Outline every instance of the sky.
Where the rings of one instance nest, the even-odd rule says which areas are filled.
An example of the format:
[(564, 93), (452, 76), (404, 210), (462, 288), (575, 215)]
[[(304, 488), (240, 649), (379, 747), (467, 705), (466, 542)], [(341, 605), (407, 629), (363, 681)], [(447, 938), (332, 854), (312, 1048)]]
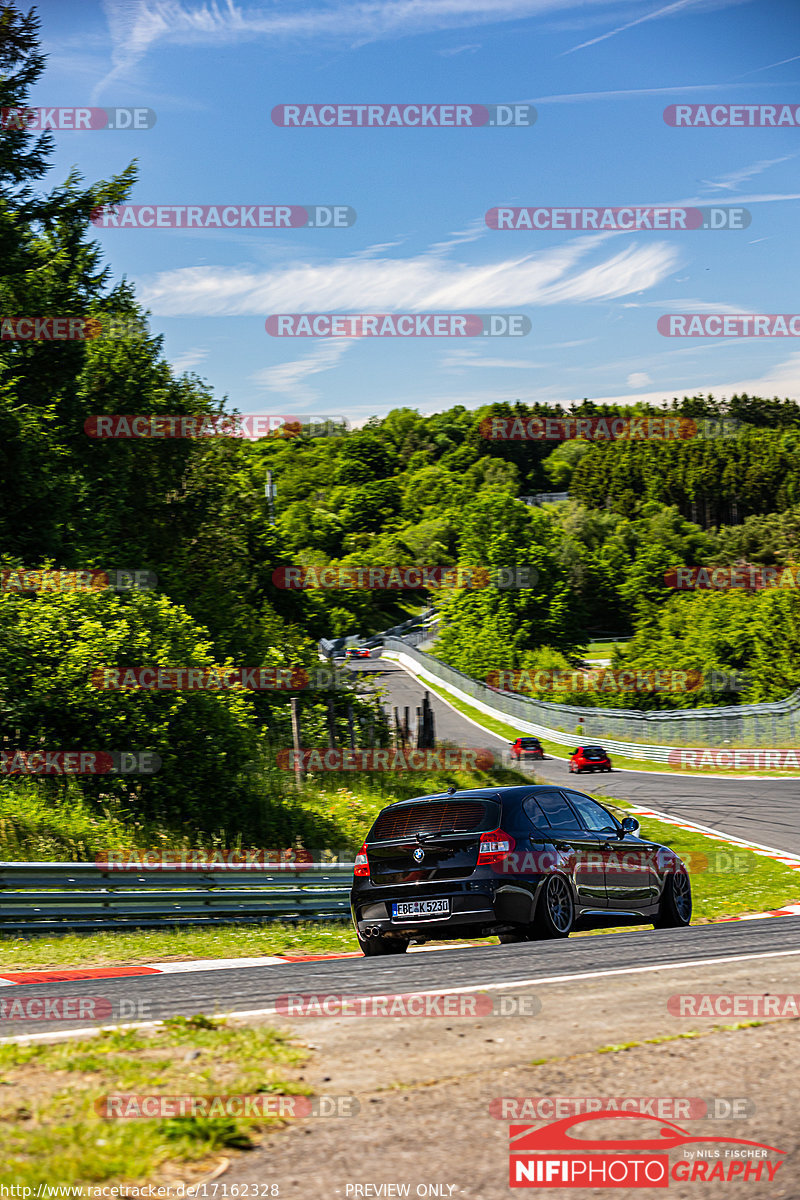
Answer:
[[(800, 341), (790, 337), (664, 337), (656, 325), (664, 314), (800, 314), (797, 286), (800, 127), (673, 127), (663, 118), (667, 105), (793, 105), (800, 119), (800, 5), (791, 0), (314, 0), (39, 0), (47, 70), (31, 96), (33, 106), (135, 106), (155, 111), (151, 129), (58, 130), (50, 184), (77, 166), (87, 181), (109, 178), (137, 159), (139, 174), (131, 205), (348, 205), (355, 222), (340, 228), (97, 228), (97, 237), (115, 278), (128, 278), (177, 372), (192, 371), (241, 412), (343, 416), (354, 425), (404, 405), (428, 414), (461, 404), (471, 409), (490, 402), (655, 401), (701, 392), (727, 397), (738, 391), (800, 398)], [(531, 331), (518, 337), (272, 337), (264, 328), (268, 316), (291, 313), (523, 314)], [(533, 105), (535, 124), (498, 127), (283, 127), (272, 120), (274, 106), (286, 104), (490, 104)], [(490, 229), (485, 214), (494, 207), (587, 208), (744, 206), (751, 216), (746, 229)]]

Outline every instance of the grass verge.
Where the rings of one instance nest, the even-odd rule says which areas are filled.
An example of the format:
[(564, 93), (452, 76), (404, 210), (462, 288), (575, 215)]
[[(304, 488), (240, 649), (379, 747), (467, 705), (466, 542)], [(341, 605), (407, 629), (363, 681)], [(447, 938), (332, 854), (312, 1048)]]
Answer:
[(107, 1093), (178, 1095), (305, 1094), (308, 1090), (302, 1083), (285, 1079), (287, 1070), (298, 1066), (308, 1053), (277, 1031), (264, 1027), (231, 1027), (204, 1017), (171, 1019), (155, 1032), (106, 1033), (91, 1039), (36, 1046), (0, 1045), (0, 1124), (4, 1131), (4, 1178), (18, 1186), (128, 1184), (143, 1181), (156, 1184), (172, 1184), (204, 1176), (222, 1151), (253, 1147), (263, 1130), (280, 1123), (280, 1118), (188, 1117), (145, 1119), (108, 1119), (98, 1114), (94, 1105)]
[(359, 950), (351, 923), (337, 922), (276, 923), (257, 926), (231, 926), (75, 933), (55, 934), (51, 933), (29, 938), (0, 934), (0, 969), (11, 970), (66, 969), (77, 966), (103, 967), (198, 959), (218, 959), (275, 955), (340, 953)]

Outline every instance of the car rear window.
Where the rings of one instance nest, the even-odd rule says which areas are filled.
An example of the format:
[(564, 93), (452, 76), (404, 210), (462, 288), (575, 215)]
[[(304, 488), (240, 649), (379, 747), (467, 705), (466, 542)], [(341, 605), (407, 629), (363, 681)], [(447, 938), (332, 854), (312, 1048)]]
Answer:
[(601, 759), (606, 757), (606, 753), (604, 749), (599, 747), (587, 747), (584, 751), (584, 756), (588, 759)]
[(391, 840), (417, 834), (476, 832), (497, 828), (499, 824), (499, 806), (494, 800), (447, 800), (408, 804), (384, 810), (377, 818), (367, 839), (368, 843)]
[(539, 744), (538, 739), (532, 738), (524, 738), (519, 739), (520, 745), (524, 748), (538, 748)]

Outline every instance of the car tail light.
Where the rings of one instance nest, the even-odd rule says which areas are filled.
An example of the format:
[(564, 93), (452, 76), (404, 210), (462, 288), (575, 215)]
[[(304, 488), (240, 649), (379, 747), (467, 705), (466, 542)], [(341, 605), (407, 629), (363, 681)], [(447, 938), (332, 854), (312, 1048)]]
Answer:
[(365, 841), (355, 858), (354, 876), (361, 877), (370, 877), (370, 868), (367, 853), (367, 845)]
[(480, 837), (479, 851), (477, 865), (483, 865), (500, 862), (515, 849), (515, 839), (501, 829), (497, 829), (493, 831), (482, 833)]

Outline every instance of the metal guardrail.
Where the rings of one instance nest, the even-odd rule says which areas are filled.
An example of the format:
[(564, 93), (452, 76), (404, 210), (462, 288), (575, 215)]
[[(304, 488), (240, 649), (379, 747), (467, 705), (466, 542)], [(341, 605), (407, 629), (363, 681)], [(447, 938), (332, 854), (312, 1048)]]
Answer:
[(0, 932), (39, 932), (76, 930), (256, 923), (272, 921), (347, 919), (350, 913), (349, 895), (354, 867), (352, 863), (307, 863), (275, 871), (274, 865), (218, 870), (173, 869), (145, 870), (111, 869), (91, 863), (27, 863), (0, 862)]
[(737, 747), (796, 747), (800, 715), (800, 689), (783, 701), (767, 704), (653, 711), (579, 707), (514, 695), (492, 688), (397, 638), (386, 638), (384, 650), (407, 657), (409, 667), (419, 676), (439, 683), (485, 713), (498, 719), (510, 718), (520, 731), (543, 737), (565, 746), (596, 740), (615, 753), (665, 763), (675, 748)]

